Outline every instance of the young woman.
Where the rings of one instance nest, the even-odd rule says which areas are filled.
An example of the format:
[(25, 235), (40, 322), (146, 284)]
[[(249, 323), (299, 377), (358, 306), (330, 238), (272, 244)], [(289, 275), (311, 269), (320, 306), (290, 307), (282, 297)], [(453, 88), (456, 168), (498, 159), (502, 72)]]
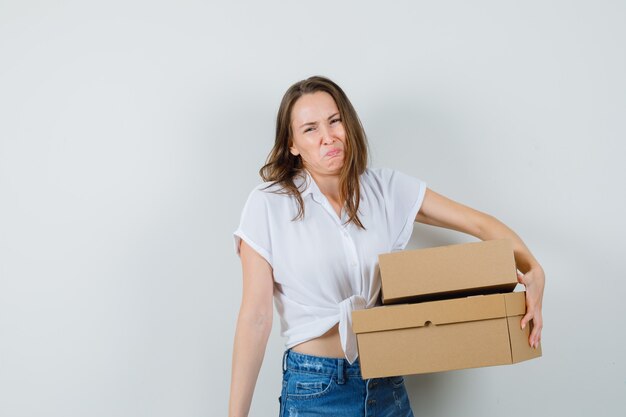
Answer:
[(240, 255), (243, 273), (243, 293), (234, 342), (229, 409), (230, 417), (247, 416), (272, 324), (274, 301), (281, 320), (281, 333), (287, 340), (283, 363), (283, 383), (280, 398), (280, 415), (317, 416), (413, 416), (402, 377), (361, 379), (355, 334), (351, 330), (351, 314), (353, 310), (379, 305), (380, 281), (377, 265), (378, 254), (404, 249), (410, 238), (415, 221), (467, 233), (482, 240), (508, 238), (513, 242), (517, 268), (524, 273), (517, 279), (526, 286), (527, 312), (520, 325), (534, 322), (528, 343), (535, 348), (541, 339), (542, 321), (541, 310), (545, 277), (542, 268), (518, 235), (494, 217), (451, 200), (427, 188), (424, 181), (392, 169), (368, 167), (368, 147), (365, 133), (356, 112), (342, 89), (328, 78), (314, 76), (296, 83), (286, 91), (278, 111), (275, 144), (259, 173), (265, 182), (252, 190), (243, 209), (240, 225), (234, 233), (236, 252)]

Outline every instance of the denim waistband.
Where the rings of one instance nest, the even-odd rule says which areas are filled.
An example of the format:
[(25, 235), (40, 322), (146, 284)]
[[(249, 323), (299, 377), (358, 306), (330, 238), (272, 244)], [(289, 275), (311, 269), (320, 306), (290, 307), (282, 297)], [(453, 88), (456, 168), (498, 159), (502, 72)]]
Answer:
[(290, 348), (284, 351), (283, 360), (283, 373), (288, 369), (294, 371), (305, 372), (328, 375), (349, 376), (356, 376), (361, 377), (360, 362), (357, 357), (356, 361), (350, 364), (346, 358), (336, 358), (317, 356), (293, 352)]

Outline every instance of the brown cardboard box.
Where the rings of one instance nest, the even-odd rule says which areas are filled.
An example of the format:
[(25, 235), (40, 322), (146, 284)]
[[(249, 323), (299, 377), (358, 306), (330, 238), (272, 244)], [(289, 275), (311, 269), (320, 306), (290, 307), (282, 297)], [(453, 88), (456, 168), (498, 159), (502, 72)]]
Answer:
[(528, 343), (531, 324), (521, 331), (520, 322), (525, 312), (525, 291), (511, 293), (476, 296), (420, 303), (377, 307), (352, 312), (353, 329), (356, 334), (363, 379), (381, 377), (425, 373), (515, 363), (541, 356), (541, 344), (534, 350)]
[(389, 253), (378, 255), (382, 284), (382, 304), (392, 304), (404, 302), (415, 302), (454, 298), (481, 294), (500, 293), (513, 291), (518, 282), (512, 243), (509, 239), (500, 239)]

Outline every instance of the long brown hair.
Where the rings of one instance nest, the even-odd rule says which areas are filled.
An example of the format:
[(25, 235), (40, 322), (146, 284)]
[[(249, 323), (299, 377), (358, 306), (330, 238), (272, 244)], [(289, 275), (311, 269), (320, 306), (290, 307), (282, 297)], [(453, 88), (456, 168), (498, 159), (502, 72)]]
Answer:
[(266, 160), (265, 164), (258, 172), (265, 182), (273, 182), (268, 187), (277, 184), (281, 185), (284, 193), (295, 196), (298, 202), (298, 214), (292, 221), (304, 217), (304, 204), (300, 192), (293, 182), (294, 176), (300, 173), (303, 168), (303, 163), (300, 156), (294, 156), (289, 150), (292, 143), (293, 133), (291, 123), (291, 114), (294, 104), (302, 95), (321, 91), (330, 94), (337, 105), (346, 135), (344, 164), (340, 173), (340, 200), (346, 203), (346, 209), (348, 216), (348, 223), (353, 222), (359, 227), (365, 229), (357, 214), (360, 198), (359, 176), (366, 170), (368, 163), (368, 146), (366, 134), (357, 113), (343, 90), (334, 82), (324, 76), (313, 76), (295, 83), (287, 90), (282, 99), (277, 115), (275, 143)]

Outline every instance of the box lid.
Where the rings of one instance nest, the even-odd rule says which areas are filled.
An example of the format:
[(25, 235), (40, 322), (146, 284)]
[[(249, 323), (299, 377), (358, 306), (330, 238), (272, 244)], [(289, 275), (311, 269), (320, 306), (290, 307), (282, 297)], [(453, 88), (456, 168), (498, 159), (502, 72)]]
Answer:
[(461, 298), (418, 303), (375, 307), (363, 310), (356, 310), (352, 312), (352, 328), (355, 333), (365, 333), (398, 329), (429, 326), (489, 319), (520, 315), (525, 314), (525, 292), (513, 292), (515, 293), (483, 295)]
[(483, 241), (388, 253), (379, 255), (379, 263), (381, 278), (383, 304), (424, 301), (483, 294), (510, 292), (514, 290), (518, 282), (512, 242), (508, 238)]

